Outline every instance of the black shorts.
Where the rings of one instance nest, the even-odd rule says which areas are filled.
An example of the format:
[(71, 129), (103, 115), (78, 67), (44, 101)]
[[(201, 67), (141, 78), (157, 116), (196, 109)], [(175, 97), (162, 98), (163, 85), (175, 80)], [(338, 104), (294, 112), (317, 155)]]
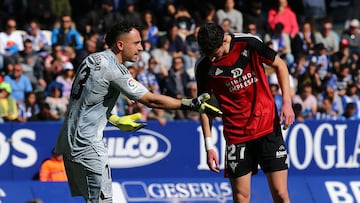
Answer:
[(276, 129), (274, 132), (267, 135), (251, 141), (239, 144), (227, 144), (226, 149), (225, 177), (234, 178), (240, 177), (249, 173), (251, 171), (254, 176), (258, 171), (258, 164), (265, 173), (279, 171), (288, 169), (288, 161), (286, 148), (284, 140), (280, 129)]

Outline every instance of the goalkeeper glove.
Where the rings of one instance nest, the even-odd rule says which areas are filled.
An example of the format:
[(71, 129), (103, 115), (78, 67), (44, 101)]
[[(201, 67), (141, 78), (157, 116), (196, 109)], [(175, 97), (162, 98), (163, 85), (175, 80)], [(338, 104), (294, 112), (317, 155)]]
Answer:
[(138, 123), (134, 122), (136, 121), (140, 119), (141, 119), (142, 115), (141, 113), (134, 113), (136, 114), (132, 114), (120, 117), (116, 115), (111, 115), (109, 118), (109, 123), (110, 123), (116, 127), (123, 131), (135, 131), (140, 129), (146, 126), (146, 124)]
[(205, 113), (211, 116), (215, 116), (214, 117), (223, 115), (222, 114), (222, 112), (217, 108), (205, 102), (210, 99), (210, 95), (208, 93), (204, 93), (199, 96), (199, 97), (191, 99), (182, 99), (181, 102), (181, 109), (186, 110), (197, 111), (201, 113)]

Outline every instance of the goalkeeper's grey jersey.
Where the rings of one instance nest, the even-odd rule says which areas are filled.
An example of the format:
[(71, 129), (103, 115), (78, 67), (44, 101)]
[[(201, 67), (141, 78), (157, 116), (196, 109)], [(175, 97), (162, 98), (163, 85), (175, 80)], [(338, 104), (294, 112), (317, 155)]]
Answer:
[(92, 54), (86, 57), (78, 69), (72, 88), (67, 114), (59, 134), (55, 149), (59, 153), (64, 154), (68, 159), (79, 162), (88, 155), (95, 152), (102, 157), (107, 156), (107, 151), (103, 141), (103, 131), (107, 123), (109, 116), (121, 92), (130, 99), (136, 101), (144, 95), (148, 90), (133, 78), (125, 66), (119, 63), (114, 53), (109, 50), (104, 51)]

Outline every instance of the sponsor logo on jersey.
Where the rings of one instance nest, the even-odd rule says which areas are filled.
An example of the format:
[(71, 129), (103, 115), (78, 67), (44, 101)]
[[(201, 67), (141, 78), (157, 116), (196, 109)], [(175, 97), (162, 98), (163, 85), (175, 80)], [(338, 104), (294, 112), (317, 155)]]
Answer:
[(237, 78), (241, 76), (243, 72), (244, 71), (240, 68), (236, 68), (232, 70), (231, 71), (232, 75), (233, 73), (233, 78)]
[(233, 75), (234, 79), (226, 83), (226, 85), (229, 89), (229, 92), (234, 92), (247, 87), (258, 81), (258, 79), (255, 75), (255, 73), (247, 73), (243, 74), (243, 70), (239, 68), (237, 68), (231, 71)]
[(137, 87), (137, 83), (135, 79), (134, 78), (130, 78), (129, 80), (128, 78), (127, 84), (129, 88), (134, 89)]

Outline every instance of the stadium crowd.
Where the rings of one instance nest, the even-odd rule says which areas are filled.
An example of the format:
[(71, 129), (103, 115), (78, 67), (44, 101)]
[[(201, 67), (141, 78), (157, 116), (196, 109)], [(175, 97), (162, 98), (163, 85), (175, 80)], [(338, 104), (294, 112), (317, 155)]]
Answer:
[[(131, 74), (154, 93), (168, 95), (176, 98), (195, 97), (197, 93), (196, 84), (194, 80), (194, 65), (201, 55), (197, 41), (197, 32), (200, 24), (211, 21), (219, 23), (227, 34), (239, 32), (255, 35), (276, 51), (286, 62), (289, 69), (293, 100), (293, 106), (297, 119), (300, 123), (306, 119), (324, 119), (331, 120), (360, 119), (360, 59), (360, 33), (359, 12), (355, 12), (360, 6), (358, 1), (314, 0), (299, 0), (295, 1), (279, 0), (264, 1), (258, 0), (191, 1), (171, 0), (88, 0), (84, 1), (68, 0), (42, 0), (18, 1), (2, 1), (0, 16), (0, 122), (18, 122), (62, 120), (67, 108), (68, 99), (71, 95), (71, 87), (77, 67), (87, 55), (107, 48), (103, 40), (107, 30), (116, 22), (128, 21), (141, 26), (144, 51), (142, 51), (137, 62), (126, 64)], [(142, 112), (144, 120), (154, 119), (165, 125), (168, 120), (179, 119), (198, 119), (198, 114), (184, 111), (168, 111), (148, 108), (121, 96), (113, 113), (120, 115)], [(265, 67), (269, 77), (269, 82), (277, 107), (281, 107), (281, 91), (277, 83), (276, 76), (271, 67)], [(349, 15), (339, 23), (329, 12), (329, 4), (333, 6), (337, 3), (346, 4)]]

